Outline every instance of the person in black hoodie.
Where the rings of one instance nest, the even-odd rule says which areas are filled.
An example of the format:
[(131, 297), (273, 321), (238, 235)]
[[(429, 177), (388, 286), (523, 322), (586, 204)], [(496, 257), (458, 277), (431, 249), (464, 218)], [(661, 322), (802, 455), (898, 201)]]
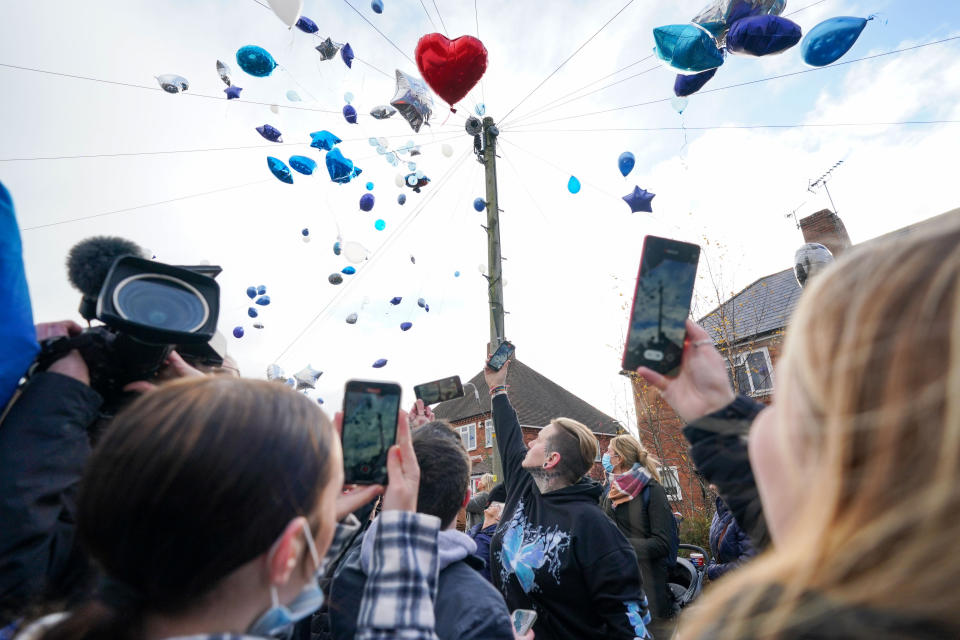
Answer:
[(598, 504), (601, 491), (599, 484), (582, 477), (592, 465), (598, 451), (597, 440), (586, 426), (567, 418), (556, 418), (526, 447), (518, 419), (505, 393), (509, 362), (498, 371), (485, 367), (484, 375), (492, 396), (493, 421), (502, 462), (507, 496), (502, 518), (491, 544), (492, 577), (510, 609), (534, 609), (538, 616), (534, 628), (536, 640), (630, 639), (651, 637), (647, 629), (650, 618), (634, 551), (615, 524), (603, 514)]

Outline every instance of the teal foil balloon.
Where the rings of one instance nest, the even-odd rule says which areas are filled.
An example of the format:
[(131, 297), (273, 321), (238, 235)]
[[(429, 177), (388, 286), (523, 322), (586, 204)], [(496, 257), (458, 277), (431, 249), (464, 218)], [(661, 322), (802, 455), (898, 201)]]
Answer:
[(313, 159), (305, 156), (296, 155), (289, 157), (289, 162), (291, 167), (298, 172), (305, 175), (311, 175), (317, 167), (317, 163)]
[(343, 184), (350, 182), (352, 179), (360, 174), (362, 170), (354, 166), (352, 160), (345, 158), (338, 148), (334, 148), (326, 154), (325, 161), (330, 178), (334, 182)]
[(569, 180), (567, 185), (568, 191), (572, 194), (577, 194), (581, 189), (581, 184), (579, 180), (575, 176), (571, 176)]
[(243, 71), (255, 77), (265, 77), (270, 75), (278, 65), (269, 52), (260, 47), (252, 45), (248, 45), (241, 48), (237, 51), (236, 58), (238, 64)]
[(268, 157), (267, 160), (269, 169), (277, 179), (284, 183), (291, 184), (294, 182), (290, 168), (280, 159), (273, 157)]

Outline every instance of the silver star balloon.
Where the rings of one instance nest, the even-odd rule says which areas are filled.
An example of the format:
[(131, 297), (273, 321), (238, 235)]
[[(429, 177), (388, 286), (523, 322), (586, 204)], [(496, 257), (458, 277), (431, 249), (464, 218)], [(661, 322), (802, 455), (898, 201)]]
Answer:
[(339, 44), (333, 42), (331, 38), (327, 37), (321, 44), (314, 48), (319, 52), (322, 60), (329, 60), (336, 56), (340, 48)]
[(225, 63), (217, 59), (216, 68), (220, 78), (229, 88), (232, 84), (231, 77), (232, 69)]
[(396, 92), (390, 104), (398, 110), (414, 131), (418, 132), (423, 124), (429, 124), (429, 120), (432, 114), (433, 100), (424, 81), (404, 73), (396, 69)]
[(370, 115), (374, 118), (379, 120), (388, 118), (396, 114), (396, 109), (389, 105), (379, 105), (370, 110)]
[(296, 385), (297, 390), (310, 389), (314, 389), (317, 381), (323, 372), (314, 369), (308, 365), (294, 376), (297, 384)]

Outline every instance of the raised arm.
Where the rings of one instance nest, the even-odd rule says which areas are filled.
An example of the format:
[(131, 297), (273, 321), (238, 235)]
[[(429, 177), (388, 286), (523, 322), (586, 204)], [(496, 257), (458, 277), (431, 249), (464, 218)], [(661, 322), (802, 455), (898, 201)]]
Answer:
[(493, 419), (497, 445), (502, 461), (505, 485), (509, 491), (519, 474), (523, 473), (521, 464), (526, 455), (527, 448), (523, 440), (522, 432), (517, 414), (509, 402), (506, 383), (510, 364), (510, 360), (497, 372), (486, 366), (484, 370), (484, 377), (492, 395), (491, 400)]

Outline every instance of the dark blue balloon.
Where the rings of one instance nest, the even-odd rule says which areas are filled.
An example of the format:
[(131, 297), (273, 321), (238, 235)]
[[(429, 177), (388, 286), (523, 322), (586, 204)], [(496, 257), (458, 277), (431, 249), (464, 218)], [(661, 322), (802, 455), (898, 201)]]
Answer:
[(312, 140), (310, 146), (316, 148), (329, 151), (333, 149), (334, 146), (342, 141), (342, 140), (330, 132), (325, 130), (310, 133)]
[(728, 51), (739, 54), (757, 56), (764, 56), (782, 52), (796, 45), (802, 37), (801, 27), (796, 23), (788, 19), (775, 15), (762, 15), (745, 18), (737, 21), (732, 24), (726, 37), (726, 47)]
[(313, 159), (305, 156), (297, 155), (289, 157), (290, 166), (295, 170), (304, 175), (311, 175), (315, 170), (318, 164)]
[(374, 195), (370, 193), (366, 193), (361, 196), (359, 203), (360, 210), (367, 212), (372, 210), (374, 206), (375, 200)]
[(430, 310), (429, 304), (426, 304), (425, 307), (424, 306), (426, 312), (429, 312)]
[(270, 300), (269, 296), (265, 295), (263, 295), (256, 299), (255, 303), (258, 305), (262, 306), (266, 306), (270, 304)]
[(384, 7), (383, 0), (371, 0), (371, 7), (374, 12), (378, 14), (382, 14)]
[(306, 33), (311, 34), (318, 32), (319, 28), (315, 22), (305, 16), (301, 16), (297, 21), (295, 25), (297, 28)]
[(644, 211), (647, 212), (652, 212), (652, 206), (651, 201), (656, 195), (636, 186), (633, 192), (622, 198), (630, 207), (633, 213)]
[(404, 194), (399, 194), (397, 198), (397, 201), (400, 205), (404, 205), (406, 201), (406, 195)]
[(477, 212), (481, 212), (485, 210), (486, 206), (486, 201), (482, 198), (476, 198), (473, 203), (473, 207)]
[(264, 49), (260, 47), (252, 45), (241, 47), (237, 52), (236, 57), (237, 62), (241, 69), (247, 73), (256, 77), (265, 77), (270, 75), (277, 66), (276, 61), (272, 58), (271, 54)]
[(258, 317), (258, 312), (256, 308), (255, 307), (251, 307), (249, 308), (248, 309), (248, 316), (252, 318), (254, 318)]
[(410, 322), (404, 322), (402, 323), (401, 323), (400, 327), (402, 331), (408, 331), (411, 327), (412, 329), (412, 323)]
[(387, 363), (387, 359), (378, 359), (372, 364), (373, 368), (380, 368), (384, 367)]
[(348, 123), (355, 124), (357, 123), (357, 111), (353, 106), (348, 104), (343, 107), (342, 112), (345, 119)]
[(348, 68), (352, 68), (352, 62), (355, 56), (351, 46), (348, 42), (341, 49), (340, 51), (342, 59)]
[(293, 184), (293, 178), (290, 170), (284, 162), (274, 157), (268, 157), (268, 166), (270, 170), (277, 179), (288, 184)]
[(244, 330), (242, 326), (238, 326), (233, 329), (233, 336), (238, 339), (243, 337), (244, 335)]
[(316, 397), (317, 403), (321, 405), (325, 403), (324, 402), (323, 398), (318, 397), (317, 399)]
[(625, 177), (631, 172), (635, 165), (635, 155), (628, 151), (621, 153), (618, 159), (618, 167), (622, 175)]
[(348, 275), (353, 275), (357, 272), (356, 271), (355, 267), (351, 266), (347, 266), (342, 269), (341, 273)]
[(302, 236), (307, 237), (309, 236), (309, 229), (307, 228), (305, 228), (301, 230)]
[(258, 296), (256, 287), (251, 286), (246, 289), (246, 293), (250, 299), (256, 298), (257, 294)]
[(228, 100), (235, 99), (239, 99), (242, 88), (234, 85), (225, 88), (224, 91), (226, 95)]
[(327, 153), (325, 160), (329, 175), (332, 181), (343, 184), (351, 181), (352, 179), (360, 174), (362, 170), (354, 166), (352, 161), (344, 157), (338, 148), (334, 148)]
[(268, 124), (261, 125), (263, 126), (256, 127), (256, 131), (263, 137), (268, 140), (274, 142), (282, 142), (282, 135), (280, 131), (274, 127)]
[(801, 53), (804, 61), (809, 65), (817, 67), (829, 65), (847, 53), (857, 40), (870, 18), (846, 17), (835, 17), (819, 23), (808, 32), (801, 45)]
[(700, 73), (691, 75), (681, 74), (677, 74), (674, 86), (674, 92), (677, 97), (687, 97), (699, 91), (709, 80), (713, 78), (717, 71), (717, 67)]
[(257, 294), (260, 295), (264, 295), (266, 292), (266, 286), (264, 285), (259, 285), (257, 288)]
[(390, 300), (390, 304), (395, 306), (400, 304), (402, 300), (402, 297), (397, 296), (399, 297), (395, 297)]

